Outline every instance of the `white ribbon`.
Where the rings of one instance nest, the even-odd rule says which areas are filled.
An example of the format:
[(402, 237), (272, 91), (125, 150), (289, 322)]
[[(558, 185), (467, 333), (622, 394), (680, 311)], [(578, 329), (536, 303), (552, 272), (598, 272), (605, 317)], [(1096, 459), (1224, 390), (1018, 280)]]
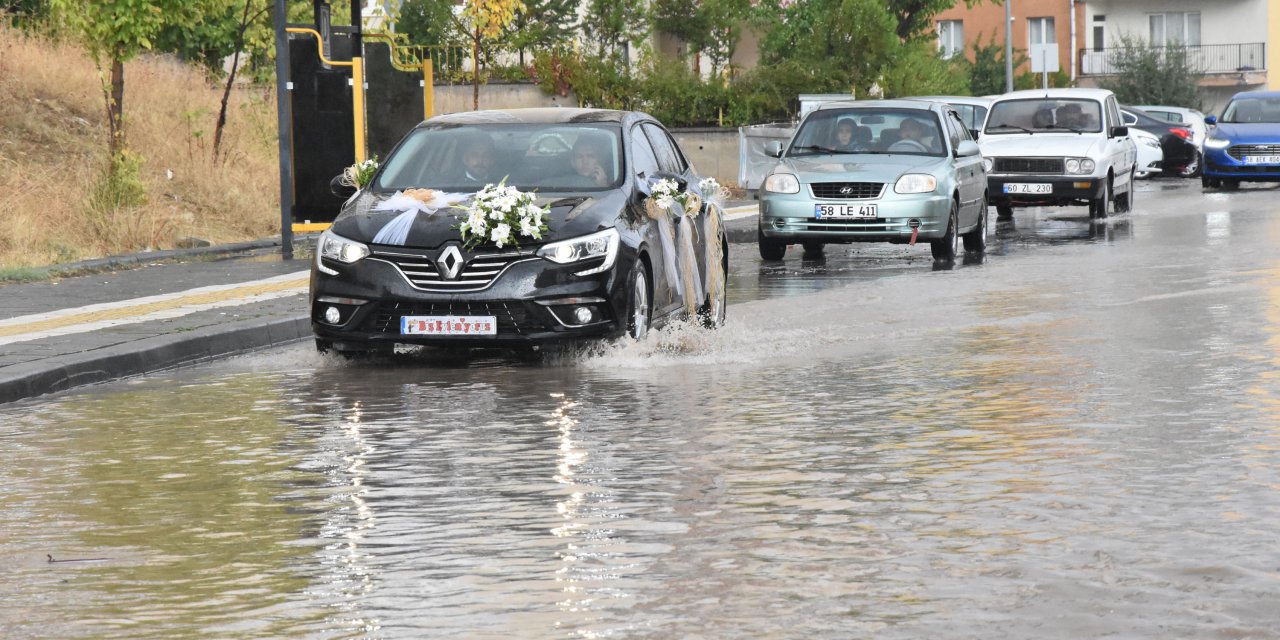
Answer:
[(423, 213), (430, 215), (436, 213), (439, 209), (449, 207), (469, 199), (472, 194), (436, 192), (431, 200), (425, 202), (398, 191), (392, 196), (376, 205), (373, 211), (400, 211), (401, 213), (385, 225), (372, 239), (373, 244), (396, 245), (404, 245), (418, 214)]

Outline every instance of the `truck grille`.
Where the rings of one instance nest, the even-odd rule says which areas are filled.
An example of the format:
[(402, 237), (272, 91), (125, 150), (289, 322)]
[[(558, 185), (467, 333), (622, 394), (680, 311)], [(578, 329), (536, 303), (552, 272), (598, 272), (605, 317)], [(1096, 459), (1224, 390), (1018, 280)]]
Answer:
[(863, 199), (879, 197), (884, 187), (884, 183), (872, 182), (823, 182), (811, 184), (811, 190), (814, 197), (832, 199)]
[(1018, 173), (1027, 174), (1062, 174), (1064, 162), (1062, 158), (1024, 158), (1009, 157), (1005, 158), (994, 158), (993, 173), (1002, 174)]

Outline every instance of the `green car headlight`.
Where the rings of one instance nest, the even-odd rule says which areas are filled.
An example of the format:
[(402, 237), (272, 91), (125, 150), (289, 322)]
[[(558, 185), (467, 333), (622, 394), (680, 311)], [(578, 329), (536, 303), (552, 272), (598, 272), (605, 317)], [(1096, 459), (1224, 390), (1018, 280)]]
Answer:
[(768, 192), (787, 194), (794, 194), (799, 192), (800, 188), (800, 184), (796, 176), (786, 173), (777, 173), (770, 175), (766, 178), (764, 188)]
[(899, 194), (905, 194), (926, 193), (934, 191), (937, 186), (937, 180), (933, 175), (925, 174), (904, 174), (899, 178), (894, 187), (894, 191)]

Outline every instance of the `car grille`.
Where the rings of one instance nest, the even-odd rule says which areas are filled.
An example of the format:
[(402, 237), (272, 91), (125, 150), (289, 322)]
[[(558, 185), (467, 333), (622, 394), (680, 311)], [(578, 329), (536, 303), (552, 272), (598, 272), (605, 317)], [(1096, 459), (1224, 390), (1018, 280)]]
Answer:
[(1280, 144), (1241, 144), (1232, 146), (1227, 151), (1228, 155), (1238, 160), (1243, 160), (1249, 156), (1275, 156), (1280, 155)]
[(499, 335), (526, 335), (550, 330), (548, 326), (531, 313), (524, 303), (513, 301), (492, 301), (456, 302), (379, 302), (370, 317), (368, 331), (385, 334), (399, 334), (402, 316), (494, 316), (497, 321), (497, 331)]
[(833, 199), (862, 199), (879, 197), (884, 187), (884, 183), (872, 182), (824, 182), (811, 184), (811, 190), (814, 197)]
[(1062, 158), (1024, 158), (1009, 157), (1005, 158), (994, 158), (993, 173), (1007, 174), (1012, 173), (1037, 174), (1062, 174), (1064, 162)]
[(371, 257), (390, 263), (395, 266), (415, 288), (440, 291), (474, 291), (481, 290), (491, 285), (496, 278), (511, 265), (524, 260), (537, 259), (530, 253), (513, 252), (515, 253), (488, 254), (480, 253), (471, 257), (460, 270), (456, 278), (451, 280), (442, 277), (435, 261), (426, 256), (403, 253), (396, 253), (374, 250)]

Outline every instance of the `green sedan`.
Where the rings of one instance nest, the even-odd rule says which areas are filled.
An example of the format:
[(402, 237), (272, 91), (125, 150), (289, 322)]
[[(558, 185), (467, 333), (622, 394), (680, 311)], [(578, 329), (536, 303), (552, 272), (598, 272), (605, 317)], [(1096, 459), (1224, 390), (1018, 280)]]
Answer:
[(764, 260), (782, 260), (788, 245), (800, 243), (807, 254), (820, 253), (827, 243), (880, 242), (911, 244), (928, 241), (935, 261), (954, 261), (959, 237), (963, 239), (965, 252), (984, 252), (987, 230), (987, 181), (979, 149), (966, 126), (952, 107), (940, 102), (914, 100), (828, 102), (809, 114), (801, 123), (788, 145), (773, 142), (768, 152), (780, 159), (760, 187), (759, 250)]

